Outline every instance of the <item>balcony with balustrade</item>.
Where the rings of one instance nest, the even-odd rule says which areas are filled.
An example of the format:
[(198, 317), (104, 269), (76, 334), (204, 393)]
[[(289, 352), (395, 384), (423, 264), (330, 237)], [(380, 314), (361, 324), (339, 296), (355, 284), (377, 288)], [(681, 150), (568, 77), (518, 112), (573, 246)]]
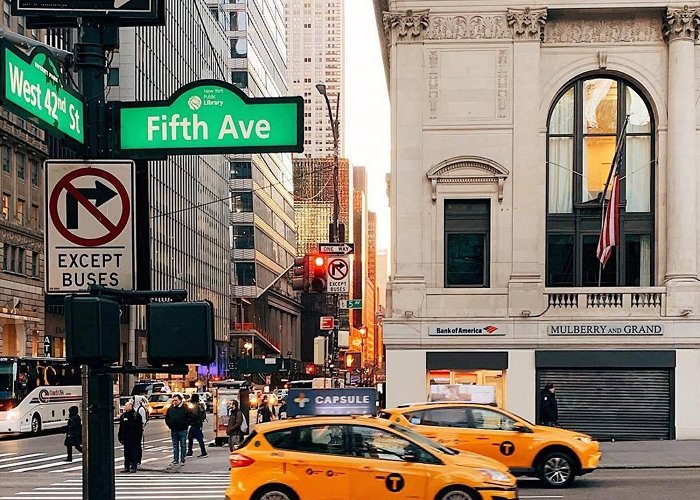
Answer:
[(545, 294), (547, 298), (547, 308), (542, 317), (549, 318), (590, 319), (596, 316), (603, 316), (608, 319), (617, 318), (647, 318), (652, 319), (665, 317), (666, 287), (627, 288), (620, 287), (598, 288), (545, 288)]

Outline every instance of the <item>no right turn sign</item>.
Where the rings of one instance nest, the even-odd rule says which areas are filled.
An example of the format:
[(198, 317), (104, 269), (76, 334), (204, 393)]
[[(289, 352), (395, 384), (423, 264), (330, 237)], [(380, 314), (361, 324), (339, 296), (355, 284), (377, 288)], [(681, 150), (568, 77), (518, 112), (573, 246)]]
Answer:
[(336, 294), (345, 293), (349, 293), (349, 275), (350, 265), (348, 256), (339, 256), (328, 259), (327, 270), (328, 281), (327, 284), (327, 292)]
[(134, 163), (129, 161), (62, 161), (47, 161), (45, 167), (46, 183), (46, 258), (45, 287), (47, 293), (69, 293), (85, 291), (93, 284), (124, 289), (133, 289), (135, 271), (134, 194)]

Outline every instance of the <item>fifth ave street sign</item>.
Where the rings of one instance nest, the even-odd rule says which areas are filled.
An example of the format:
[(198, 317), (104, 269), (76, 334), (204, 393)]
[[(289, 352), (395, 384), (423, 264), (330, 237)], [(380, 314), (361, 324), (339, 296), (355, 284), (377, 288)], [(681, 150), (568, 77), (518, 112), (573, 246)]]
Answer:
[(48, 51), (40, 47), (34, 48), (28, 55), (4, 40), (0, 45), (0, 56), (5, 77), (0, 79), (0, 98), (4, 104), (23, 117), (36, 121), (38, 125), (55, 135), (71, 139), (81, 144), (85, 143), (84, 134), (84, 107), (81, 96), (63, 85), (57, 63)]
[(84, 16), (117, 17), (131, 16), (146, 17), (156, 14), (158, 0), (14, 0), (12, 6), (12, 14), (18, 16), (30, 16), (34, 15), (45, 16), (49, 10), (54, 16)]
[(205, 154), (228, 153), (283, 152), (303, 152), (303, 99), (299, 97), (265, 98), (250, 98), (234, 85), (218, 80), (201, 80), (182, 87), (170, 99), (163, 101), (129, 102), (120, 104), (120, 147), (123, 153), (133, 157), (161, 157), (170, 154)]
[(134, 163), (130, 161), (112, 161), (102, 160), (88, 161), (50, 160), (45, 163), (46, 211), (45, 249), (46, 255), (45, 289), (47, 293), (70, 293), (87, 291), (91, 284), (123, 289), (133, 289), (135, 269), (134, 196)]

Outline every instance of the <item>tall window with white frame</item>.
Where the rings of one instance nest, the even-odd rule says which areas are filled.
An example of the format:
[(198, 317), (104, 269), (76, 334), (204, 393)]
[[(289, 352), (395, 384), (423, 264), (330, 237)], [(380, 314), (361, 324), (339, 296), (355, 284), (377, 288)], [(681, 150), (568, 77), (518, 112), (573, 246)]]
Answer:
[(444, 209), (444, 258), (445, 266), (444, 279), (445, 287), (489, 287), (490, 257), (490, 200), (480, 200), (445, 200)]
[[(550, 112), (548, 127), (547, 168), (547, 226), (546, 285), (552, 287), (601, 286), (652, 286), (654, 281), (653, 257), (654, 247), (654, 123), (648, 102), (632, 84), (618, 77), (606, 76), (590, 76), (573, 82), (561, 91)], [(620, 239), (601, 274), (596, 252), (602, 221), (602, 197), (609, 179), (614, 152), (627, 116), (626, 140), (621, 146), (619, 223)], [(609, 199), (611, 185), (604, 196)]]

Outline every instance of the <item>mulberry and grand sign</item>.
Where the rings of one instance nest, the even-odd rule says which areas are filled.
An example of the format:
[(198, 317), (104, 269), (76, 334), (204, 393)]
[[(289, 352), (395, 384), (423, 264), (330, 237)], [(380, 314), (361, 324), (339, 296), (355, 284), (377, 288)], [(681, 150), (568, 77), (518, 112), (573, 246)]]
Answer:
[(634, 323), (624, 322), (626, 323), (579, 323), (551, 324), (547, 325), (547, 334), (555, 336), (557, 335), (564, 336), (608, 335), (663, 335), (665, 332), (665, 325), (658, 323), (648, 323), (644, 322)]
[(502, 324), (495, 324), (484, 322), (483, 323), (448, 325), (430, 326), (428, 332), (430, 336), (503, 336), (507, 334), (509, 330), (508, 325)]
[(170, 154), (202, 154), (276, 152), (303, 152), (303, 97), (251, 98), (235, 86), (219, 80), (201, 80), (182, 87), (169, 100), (120, 103), (120, 148), (123, 154), (133, 157), (161, 157)]

